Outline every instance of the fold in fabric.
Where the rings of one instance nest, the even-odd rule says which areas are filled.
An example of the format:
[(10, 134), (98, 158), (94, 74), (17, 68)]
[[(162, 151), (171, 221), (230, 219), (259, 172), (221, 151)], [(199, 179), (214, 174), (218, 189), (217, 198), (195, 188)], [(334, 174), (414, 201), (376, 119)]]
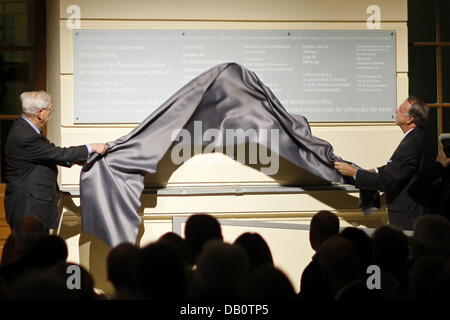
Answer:
[[(96, 236), (112, 247), (122, 242), (135, 242), (141, 221), (137, 211), (141, 204), (140, 198), (144, 188), (144, 178), (146, 174), (155, 173), (158, 163), (167, 151), (178, 142), (179, 137), (172, 133), (183, 128), (192, 132), (196, 121), (200, 121), (203, 131), (210, 129), (219, 130), (224, 137), (227, 129), (279, 130), (279, 150), (273, 150), (274, 142), (250, 136), (248, 143), (257, 143), (275, 152), (292, 163), (318, 177), (329, 182), (345, 183), (344, 178), (334, 169), (333, 162), (342, 160), (334, 154), (332, 146), (327, 142), (313, 136), (306, 118), (289, 114), (268, 87), (263, 84), (254, 73), (237, 64), (229, 63), (216, 66), (191, 81), (171, 97), (138, 126), (127, 135), (109, 143), (110, 149), (105, 156), (93, 155), (83, 167), (80, 180), (81, 214), (83, 230)], [(204, 143), (201, 141), (193, 141), (193, 145)]]

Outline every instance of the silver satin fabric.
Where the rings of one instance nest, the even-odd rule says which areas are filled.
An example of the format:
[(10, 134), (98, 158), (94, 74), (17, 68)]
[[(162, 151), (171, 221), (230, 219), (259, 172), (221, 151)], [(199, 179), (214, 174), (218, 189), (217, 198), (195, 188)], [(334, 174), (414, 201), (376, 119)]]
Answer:
[[(306, 118), (289, 114), (267, 86), (263, 84), (254, 73), (237, 64), (230, 63), (216, 66), (191, 81), (170, 98), (138, 126), (127, 135), (109, 143), (111, 148), (105, 156), (93, 155), (83, 167), (80, 180), (81, 212), (83, 230), (96, 236), (112, 247), (122, 242), (135, 242), (141, 220), (137, 212), (144, 187), (144, 178), (146, 174), (155, 173), (158, 163), (177, 139), (171, 140), (173, 131), (182, 128), (192, 131), (194, 121), (201, 121), (203, 130), (214, 128), (224, 133), (226, 129), (279, 129), (279, 155), (325, 181), (344, 183), (344, 178), (333, 168), (333, 162), (341, 159), (333, 154), (333, 147), (327, 142), (313, 136)], [(259, 142), (269, 149), (271, 144), (265, 145)]]

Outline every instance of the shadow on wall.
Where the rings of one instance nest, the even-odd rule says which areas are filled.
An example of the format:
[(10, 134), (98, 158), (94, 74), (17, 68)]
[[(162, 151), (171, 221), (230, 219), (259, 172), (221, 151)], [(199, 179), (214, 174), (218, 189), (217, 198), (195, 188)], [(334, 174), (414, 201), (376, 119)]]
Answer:
[[(259, 144), (249, 143), (236, 145), (231, 150), (224, 147), (228, 158), (228, 161), (234, 160), (252, 169), (260, 172), (281, 185), (328, 185), (331, 183), (324, 180), (299, 167), (276, 153), (266, 149), (265, 147)], [(169, 149), (158, 164), (156, 173), (146, 175), (144, 181), (145, 186), (149, 188), (165, 187), (173, 173), (184, 163), (194, 156), (200, 154), (209, 155), (217, 152), (207, 152), (205, 146), (201, 148), (197, 148), (190, 146), (189, 148), (185, 147), (181, 152)], [(211, 182), (218, 182), (214, 176), (216, 172), (208, 172), (211, 177)], [(222, 161), (224, 157), (211, 159), (212, 162), (217, 161)], [(238, 181), (242, 181), (242, 177), (237, 177)], [(268, 173), (275, 172), (272, 174), (265, 174)], [(230, 154), (235, 156), (228, 156)], [(252, 158), (250, 154), (254, 155)]]
[[(239, 162), (252, 169), (261, 172), (265, 172), (261, 169), (268, 167), (267, 160), (269, 158), (277, 159), (278, 163), (278, 169), (275, 174), (265, 176), (282, 186), (322, 186), (331, 185), (331, 183), (320, 178), (273, 152), (258, 144), (246, 143), (248, 144), (235, 146), (233, 154), (237, 155), (239, 150), (244, 150), (245, 157), (238, 158), (234, 156), (234, 160)], [(359, 198), (356, 193), (351, 194), (346, 192), (345, 191), (313, 191), (307, 192), (311, 197), (324, 204), (324, 206), (330, 207), (339, 212), (351, 212), (352, 214), (342, 216), (342, 218), (351, 224), (362, 224), (368, 227), (376, 227), (387, 222), (384, 208), (372, 214), (369, 218), (365, 217), (359, 207)], [(182, 165), (176, 165), (172, 159), (172, 149), (169, 149), (159, 163), (155, 174), (147, 174), (144, 179), (145, 188), (164, 188), (168, 183), (172, 175)], [(249, 158), (249, 150), (258, 150), (260, 154), (267, 155), (265, 164), (262, 164), (258, 156), (256, 163), (252, 163)], [(218, 183), (231, 181), (219, 181), (224, 178), (222, 173), (216, 178), (216, 172), (212, 170), (208, 172), (208, 179), (210, 175), (212, 180), (200, 182), (213, 182)], [(156, 206), (157, 198), (155, 193), (154, 196), (144, 201), (156, 202), (141, 206), (139, 213), (143, 213), (144, 207), (151, 208)], [(196, 150), (192, 145), (187, 151), (188, 154), (193, 156), (204, 152), (205, 148)], [(235, 181), (241, 181), (242, 177), (237, 176)], [(186, 157), (185, 162), (192, 157)], [(381, 204), (385, 203), (383, 196)]]

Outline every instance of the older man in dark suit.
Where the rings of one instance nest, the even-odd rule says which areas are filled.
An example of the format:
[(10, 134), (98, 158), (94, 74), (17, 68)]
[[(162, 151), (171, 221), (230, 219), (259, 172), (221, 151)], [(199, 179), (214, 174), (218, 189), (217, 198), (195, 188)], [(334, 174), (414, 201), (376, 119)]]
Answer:
[(418, 173), (431, 158), (428, 148), (431, 144), (424, 128), (428, 111), (427, 106), (419, 99), (415, 97), (409, 97), (396, 109), (396, 113), (395, 123), (400, 127), (404, 134), (403, 138), (387, 164), (376, 169), (368, 170), (361, 169), (347, 163), (341, 162), (335, 162), (335, 167), (341, 174), (355, 178), (355, 186), (362, 189), (369, 189), (385, 191), (389, 217), (389, 223), (406, 230), (412, 230), (415, 218), (427, 213), (427, 209), (416, 202), (409, 196), (407, 191), (409, 186), (416, 180)]
[(20, 97), (22, 102), (22, 115), (14, 123), (8, 135), (6, 146), (6, 177), (7, 183), (5, 195), (5, 205), (7, 221), (12, 229), (25, 216), (36, 216), (48, 229), (57, 229), (59, 221), (59, 214), (57, 208), (59, 197), (59, 189), (57, 183), (57, 165), (69, 167), (75, 164), (80, 164), (86, 161), (91, 152), (103, 154), (107, 151), (108, 145), (101, 143), (69, 147), (67, 148), (57, 147), (42, 135), (41, 129), (47, 122), (52, 112), (51, 96), (43, 91), (23, 92)]

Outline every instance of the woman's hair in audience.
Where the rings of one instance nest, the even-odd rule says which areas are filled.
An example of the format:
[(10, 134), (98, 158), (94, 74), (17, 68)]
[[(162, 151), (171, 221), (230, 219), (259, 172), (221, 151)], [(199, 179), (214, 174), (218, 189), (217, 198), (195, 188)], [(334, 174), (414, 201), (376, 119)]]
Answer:
[(259, 266), (264, 264), (273, 265), (273, 260), (271, 252), (269, 247), (265, 240), (258, 233), (254, 233), (246, 232), (239, 236), (234, 242), (234, 244), (238, 244), (245, 250), (249, 258), (250, 266), (250, 270), (253, 270)]
[(185, 239), (173, 232), (167, 232), (158, 239), (158, 242), (162, 242), (166, 243), (171, 246), (178, 252), (180, 256), (183, 260), (184, 261), (188, 263), (190, 259), (189, 256), (189, 252)]
[(356, 250), (359, 257), (365, 268), (373, 263), (373, 256), (372, 239), (361, 229), (353, 227), (347, 227), (341, 232), (341, 236), (347, 239), (352, 243)]

